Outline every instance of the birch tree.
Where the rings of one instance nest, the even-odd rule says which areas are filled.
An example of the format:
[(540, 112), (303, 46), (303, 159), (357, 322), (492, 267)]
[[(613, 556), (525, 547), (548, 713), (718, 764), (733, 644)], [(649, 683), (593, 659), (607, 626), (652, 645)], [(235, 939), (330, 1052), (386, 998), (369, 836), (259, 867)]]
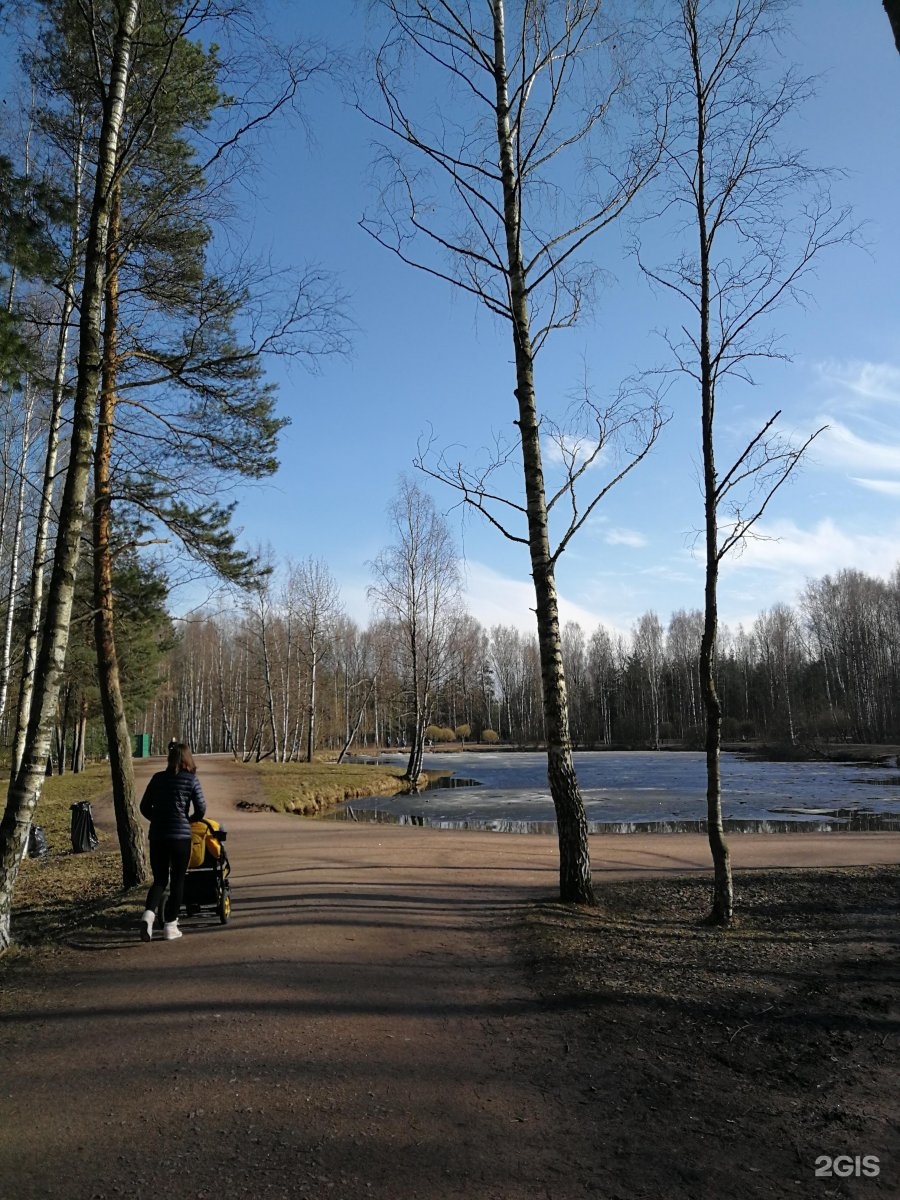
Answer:
[[(503, 535), (527, 549), (535, 592), (549, 780), (559, 830), (561, 899), (594, 903), (584, 807), (573, 764), (555, 574), (559, 557), (614, 482), (644, 457), (661, 428), (658, 406), (635, 406), (630, 396), (619, 396), (606, 406), (590, 398), (566, 421), (554, 422), (536, 394), (535, 359), (552, 332), (575, 324), (589, 300), (598, 269), (584, 258), (586, 244), (621, 214), (654, 168), (659, 144), (654, 136), (615, 155), (608, 142), (596, 148), (628, 80), (623, 55), (625, 32), (605, 25), (600, 0), (528, 2), (441, 0), (382, 0), (392, 28), (375, 62), (382, 109), (369, 115), (391, 139), (383, 149), (385, 213), (363, 226), (405, 261), (463, 290), (508, 325), (515, 358), (515, 443), (501, 446), (484, 471), (423, 453), (417, 463), (451, 485)], [(627, 445), (625, 462), (599, 490), (588, 474), (618, 437)], [(555, 440), (565, 471), (560, 487), (547, 487), (541, 432)], [(497, 489), (497, 470), (518, 459), (522, 468), (513, 494)], [(403, 67), (419, 71), (420, 113), (403, 87)], [(454, 108), (432, 118), (434, 96), (449, 93)], [(590, 181), (568, 198), (576, 171)]]
[(13, 891), (35, 806), (41, 794), (61, 673), (64, 666), (93, 446), (94, 422), (100, 378), (102, 310), (110, 203), (116, 180), (125, 97), (131, 66), (132, 43), (139, 16), (140, 0), (122, 0), (114, 16), (112, 48), (102, 85), (104, 104), (97, 150), (97, 163), (85, 251), (80, 303), (78, 371), (74, 400), (69, 462), (60, 508), (54, 563), (47, 598), (44, 634), (36, 663), (32, 704), (21, 764), (10, 785), (5, 811), (0, 827), (0, 951), (10, 945), (10, 917)]
[[(13, 632), (22, 558), (26, 505), (26, 483), (29, 471), (29, 458), (33, 451), (34, 429), (36, 422), (34, 389), (30, 379), (26, 376), (22, 393), (22, 401), (19, 419), (11, 429), (6, 429), (15, 436), (4, 439), (3, 470), (3, 502), (0, 520), (0, 546), (8, 563), (8, 577), (6, 582), (5, 609), (0, 649), (0, 722), (5, 715), (11, 672)], [(15, 446), (16, 450), (14, 458), (5, 452)]]
[(654, 749), (658, 750), (660, 746), (660, 727), (663, 630), (656, 612), (647, 612), (640, 617), (633, 631), (633, 642), (635, 658), (645, 678), (648, 697), (648, 710), (651, 741)]
[(307, 669), (307, 728), (306, 761), (312, 763), (316, 741), (317, 685), (319, 668), (331, 650), (330, 637), (340, 610), (340, 595), (338, 586), (325, 561), (310, 558), (289, 569), (286, 587), (288, 602), (296, 617), (301, 641), (299, 652)]
[(62, 154), (50, 162), (48, 169), (56, 168), (69, 198), (67, 217), (62, 226), (63, 245), (59, 251), (62, 266), (58, 273), (58, 295), (49, 301), (53, 313), (49, 324), (56, 330), (54, 362), (49, 383), (49, 405), (45, 423), (43, 469), (33, 536), (30, 583), (23, 621), (25, 628), (11, 760), (11, 776), (16, 776), (22, 760), (34, 686), (34, 674), (41, 628), (44, 588), (56, 491), (73, 313), (77, 304), (76, 286), (80, 274), (82, 239), (82, 211), (84, 202), (85, 142), (85, 114), (77, 102), (69, 106), (60, 121), (65, 131), (60, 139), (60, 122), (46, 122), (47, 113), (40, 114), (44, 135), (56, 145), (61, 141)]
[(426, 727), (430, 721), (434, 689), (446, 667), (458, 610), (460, 583), (458, 557), (447, 522), (436, 509), (430, 496), (414, 483), (403, 478), (389, 512), (395, 540), (371, 563), (374, 580), (368, 592), (383, 616), (397, 626), (407, 661), (409, 690), (413, 708), (412, 744), (404, 777), (415, 791), (422, 769)]
[(717, 686), (718, 583), (722, 560), (748, 538), (818, 432), (796, 441), (779, 433), (780, 409), (749, 429), (721, 466), (723, 444), (715, 425), (728, 384), (752, 383), (754, 363), (786, 359), (769, 319), (785, 302), (803, 300), (803, 283), (822, 250), (848, 239), (847, 213), (832, 209), (825, 174), (810, 167), (801, 153), (786, 145), (782, 126), (810, 94), (810, 83), (789, 69), (778, 77), (771, 72), (785, 0), (681, 0), (666, 42), (666, 64), (679, 64), (671, 85), (675, 118), (667, 152), (664, 207), (681, 221), (674, 233), (695, 238), (672, 265), (658, 269), (642, 263), (650, 279), (686, 304), (691, 322), (668, 340), (677, 368), (696, 385), (700, 407), (705, 584), (704, 625), (700, 651), (700, 677), (706, 724), (707, 820), (714, 875), (710, 922), (725, 926), (732, 920), (734, 899), (730, 855), (723, 827), (720, 755), (723, 706)]

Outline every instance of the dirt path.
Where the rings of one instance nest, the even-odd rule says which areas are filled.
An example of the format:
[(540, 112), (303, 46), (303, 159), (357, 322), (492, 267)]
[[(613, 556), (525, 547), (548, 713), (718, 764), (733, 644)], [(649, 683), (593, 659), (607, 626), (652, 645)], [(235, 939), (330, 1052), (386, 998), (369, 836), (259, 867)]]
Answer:
[[(228, 826), (234, 917), (225, 929), (209, 916), (183, 921), (183, 940), (140, 944), (135, 925), (86, 929), (57, 952), (8, 966), (0, 1009), (0, 1197), (11, 1200), (101, 1200), (303, 1198), (398, 1200), (570, 1200), (599, 1195), (582, 1167), (573, 1183), (564, 1146), (567, 1133), (583, 1115), (586, 1098), (546, 1084), (548, 1061), (567, 1071), (564, 1020), (541, 1009), (498, 933), (523, 901), (556, 891), (556, 845), (551, 838), (449, 833), (424, 829), (301, 822), (292, 817), (237, 811), (248, 777), (223, 757), (200, 763), (210, 813)], [(896, 862), (900, 836), (883, 835), (734, 838), (737, 866)], [(597, 876), (707, 868), (706, 847), (701, 837), (592, 838)]]

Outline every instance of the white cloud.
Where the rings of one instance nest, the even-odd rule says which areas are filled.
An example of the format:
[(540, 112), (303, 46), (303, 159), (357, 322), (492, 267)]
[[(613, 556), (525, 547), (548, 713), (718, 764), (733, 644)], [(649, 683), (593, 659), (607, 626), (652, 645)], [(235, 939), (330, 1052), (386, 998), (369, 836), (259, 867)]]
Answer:
[[(464, 567), (464, 589), (466, 605), (471, 614), (486, 628), (498, 624), (511, 625), (526, 633), (536, 632), (535, 601), (533, 583), (528, 579), (522, 580), (504, 576), (485, 564), (467, 558)], [(588, 634), (604, 620), (600, 615), (568, 600), (561, 593), (558, 598), (561, 625), (571, 621), (577, 622)]]
[(828, 383), (838, 385), (844, 390), (863, 400), (900, 404), (900, 368), (889, 364), (852, 360), (844, 363), (834, 362), (826, 362), (820, 365), (819, 372)]
[(900, 481), (895, 481), (860, 478), (853, 478), (852, 481), (858, 485), (868, 490), (888, 496), (895, 496), (900, 497)]
[(835, 468), (872, 470), (900, 474), (900, 443), (887, 441), (883, 439), (874, 440), (861, 437), (840, 421), (825, 417), (829, 427), (813, 444), (810, 455), (820, 463)]
[[(542, 457), (545, 463), (572, 469), (579, 469), (598, 449), (598, 440), (585, 437), (578, 437), (571, 435), (562, 434), (557, 437), (545, 436), (542, 440)], [(589, 469), (594, 469), (605, 460), (607, 453), (604, 449), (593, 461)]]
[(847, 568), (856, 568), (869, 574), (884, 577), (892, 572), (900, 556), (900, 522), (894, 521), (875, 534), (840, 528), (832, 518), (825, 517), (810, 528), (803, 528), (791, 519), (783, 519), (756, 526), (757, 537), (749, 540), (741, 553), (730, 556), (723, 562), (723, 570), (726, 574), (762, 571), (781, 576), (785, 580), (796, 580), (799, 589), (807, 577), (817, 578)]
[(618, 528), (610, 530), (604, 534), (604, 541), (610, 545), (620, 545), (638, 548), (645, 547), (648, 543), (647, 538), (640, 532), (624, 528)]
[(866, 533), (841, 527), (829, 516), (805, 528), (790, 519), (773, 521), (757, 529), (767, 540), (749, 540), (741, 554), (731, 554), (723, 561), (719, 592), (720, 620), (734, 631), (740, 624), (749, 629), (758, 615), (776, 603), (796, 604), (808, 581), (835, 574), (844, 569), (857, 569), (872, 577), (887, 578), (892, 574), (900, 559), (900, 521), (886, 522), (878, 533)]

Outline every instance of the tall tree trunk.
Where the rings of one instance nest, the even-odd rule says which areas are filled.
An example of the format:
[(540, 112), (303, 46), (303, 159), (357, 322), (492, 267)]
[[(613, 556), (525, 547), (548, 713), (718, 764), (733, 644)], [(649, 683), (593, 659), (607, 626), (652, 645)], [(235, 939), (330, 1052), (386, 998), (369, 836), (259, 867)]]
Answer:
[(493, 3), (497, 130), (504, 201), (504, 216), (511, 297), (519, 419), (517, 423), (521, 437), (531, 564), (535, 590), (549, 784), (557, 819), (560, 856), (560, 899), (567, 903), (594, 904), (586, 819), (572, 756), (555, 577), (555, 564), (551, 555), (534, 383), (533, 356), (525, 272), (519, 238), (520, 216), (509, 109), (503, 3)]
[(83, 140), (80, 136), (73, 169), (74, 193), (70, 261), (62, 295), (59, 331), (47, 429), (47, 449), (44, 458), (43, 478), (35, 525), (35, 542), (31, 560), (31, 584), (29, 592), (28, 613), (16, 711), (16, 729), (13, 734), (10, 779), (16, 779), (25, 749), (25, 737), (31, 711), (31, 698), (34, 694), (37, 645), (41, 635), (41, 618), (43, 603), (44, 562), (46, 558), (56, 476), (56, 461), (59, 455), (59, 436), (65, 390), (68, 355), (68, 328), (76, 302), (74, 283), (78, 262), (80, 237), (79, 228), (82, 205)]
[(416, 702), (416, 709), (414, 721), (414, 731), (411, 749), (404, 778), (409, 782), (410, 790), (414, 793), (418, 791), (418, 782), (422, 772), (422, 765), (424, 754), (425, 730), (427, 722), (426, 698), (421, 703), (417, 693)]
[(86, 754), (86, 739), (88, 704), (86, 696), (82, 693), (78, 707), (78, 716), (73, 728), (72, 739), (72, 753), (70, 763), (72, 772), (76, 774), (84, 771)]
[(698, 47), (693, 41), (693, 64), (697, 86), (697, 201), (700, 271), (700, 351), (702, 443), (705, 528), (705, 612), (700, 657), (700, 673), (706, 720), (707, 825), (714, 875), (710, 923), (726, 927), (732, 920), (734, 899), (730, 855), (723, 828), (721, 786), (721, 705), (715, 682), (715, 655), (718, 626), (717, 594), (719, 563), (718, 511), (719, 501), (714, 448), (715, 385), (710, 344), (710, 244), (706, 218), (705, 172), (706, 117)]
[(25, 406), (21, 434), (21, 442), (18, 471), (19, 477), (16, 499), (12, 544), (10, 552), (9, 584), (7, 594), (7, 606), (0, 653), (0, 721), (4, 715), (8, 698), (12, 653), (12, 644), (19, 576), (21, 546), (25, 516), (25, 489), (30, 448), (33, 399), (30, 380), (26, 382), (24, 402)]
[(307, 736), (306, 759), (308, 763), (312, 763), (314, 754), (316, 727), (316, 693), (318, 654), (317, 642), (314, 638), (311, 647), (310, 671), (308, 701), (308, 721)]
[(422, 688), (422, 671), (417, 638), (414, 632), (410, 643), (414, 709), (414, 725), (410, 752), (404, 777), (413, 793), (418, 792), (418, 781), (421, 774), (424, 753), (425, 731), (427, 720), (427, 697)]
[[(338, 764), (342, 763), (350, 748), (358, 732), (370, 700), (376, 692), (377, 684), (377, 674), (372, 680), (361, 704), (351, 727), (349, 721), (349, 711), (348, 715), (348, 726), (342, 747), (336, 760)], [(379, 745), (376, 737), (375, 744), (376, 751)]]
[(715, 683), (715, 646), (717, 634), (717, 601), (716, 597), (718, 559), (707, 562), (705, 622), (700, 655), (700, 673), (706, 720), (707, 819), (708, 836), (714, 871), (713, 894), (709, 923), (726, 927), (732, 920), (734, 899), (730, 856), (723, 825), (721, 785), (721, 704)]
[(123, 888), (128, 889), (142, 883), (147, 876), (147, 861), (136, 796), (130, 735), (122, 696), (115, 638), (112, 575), (110, 471), (117, 383), (118, 275), (119, 231), (121, 188), (118, 181), (113, 188), (108, 231), (102, 376), (94, 467), (93, 556), (94, 576), (94, 626), (99, 687), (110, 762), (114, 809), (121, 856)]
[(48, 593), (44, 634), (36, 663), (34, 691), (21, 763), (9, 789), (5, 811), (0, 826), (0, 952), (11, 942), (11, 913), (13, 892), (33, 815), (40, 797), (67, 647), (93, 445), (93, 429), (100, 378), (100, 345), (109, 207), (115, 173), (130, 63), (132, 38), (137, 22), (139, 0), (128, 0), (121, 11), (112, 52), (109, 87), (105, 99), (98, 148), (96, 180), (85, 249), (83, 286), (80, 311), (78, 372), (73, 410), (69, 461), (61, 503), (53, 567)]
[(262, 642), (265, 690), (269, 728), (272, 741), (272, 749), (273, 761), (279, 762), (279, 749), (271, 665), (269, 651), (267, 630), (264, 617), (263, 619), (262, 628)]
[(228, 712), (228, 706), (226, 702), (224, 682), (224, 668), (221, 636), (218, 636), (216, 649), (217, 659), (217, 675), (219, 699), (222, 727), (224, 732), (225, 744), (222, 748), (226, 751), (230, 750), (234, 759), (238, 759), (238, 750)]

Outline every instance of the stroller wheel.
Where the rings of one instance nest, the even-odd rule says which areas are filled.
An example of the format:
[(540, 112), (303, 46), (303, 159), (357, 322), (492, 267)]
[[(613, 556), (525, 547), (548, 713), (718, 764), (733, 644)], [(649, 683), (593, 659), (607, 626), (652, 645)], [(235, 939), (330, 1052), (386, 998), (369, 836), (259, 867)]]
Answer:
[(226, 924), (230, 916), (230, 895), (226, 884), (220, 895), (217, 910), (219, 918), (221, 924)]

